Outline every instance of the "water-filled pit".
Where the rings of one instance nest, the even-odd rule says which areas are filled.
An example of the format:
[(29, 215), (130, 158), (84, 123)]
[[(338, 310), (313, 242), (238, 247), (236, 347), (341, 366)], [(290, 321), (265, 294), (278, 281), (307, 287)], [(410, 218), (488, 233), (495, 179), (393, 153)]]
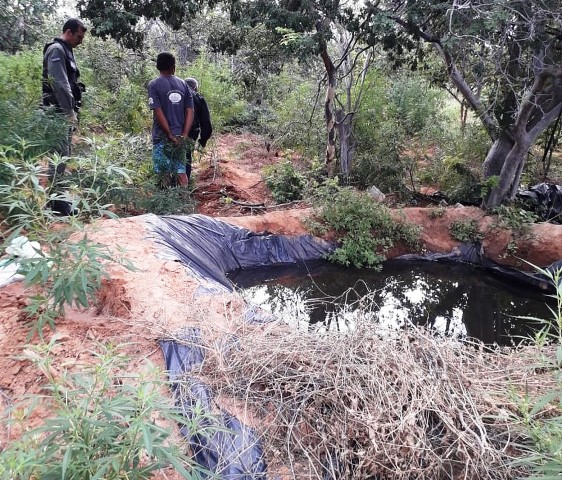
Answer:
[(322, 261), (293, 266), (272, 266), (239, 270), (229, 274), (229, 278), (243, 293), (248, 302), (259, 306), (296, 328), (318, 331), (343, 332), (353, 328), (358, 321), (368, 321), (385, 336), (411, 323), (432, 329), (436, 334), (452, 336), (461, 340), (475, 338), (487, 344), (512, 345), (527, 339), (543, 325), (529, 317), (547, 320), (553, 318), (547, 304), (554, 305), (553, 299), (541, 291), (500, 278), (477, 266), (420, 261), (388, 261), (381, 272), (365, 269), (342, 268)]

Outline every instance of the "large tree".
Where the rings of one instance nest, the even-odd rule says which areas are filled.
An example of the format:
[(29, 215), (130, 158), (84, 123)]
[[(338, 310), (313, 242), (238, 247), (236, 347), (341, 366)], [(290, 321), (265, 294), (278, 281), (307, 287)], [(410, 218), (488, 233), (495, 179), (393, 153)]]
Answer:
[[(407, 53), (417, 67), (424, 61), (422, 43), (433, 45), (440, 56), (448, 80), (480, 120), (489, 133), (492, 145), (483, 164), (483, 172), (491, 188), (485, 200), (486, 207), (494, 207), (514, 196), (518, 188), (529, 150), (540, 134), (559, 116), (562, 109), (562, 6), (560, 0), (474, 0), (462, 2), (455, 0), (382, 0), (362, 3), (339, 0), (78, 0), (83, 15), (94, 22), (95, 31), (134, 43), (140, 39), (139, 30), (131, 27), (138, 25), (141, 18), (159, 18), (178, 28), (187, 16), (205, 7), (221, 4), (229, 11), (231, 21), (239, 25), (262, 25), (281, 40), (287, 32), (301, 35), (296, 54), (319, 55), (325, 68), (327, 83), (325, 110), (328, 135), (326, 161), (329, 172), (335, 156), (335, 137), (338, 125), (335, 103), (337, 73), (352, 48), (343, 48), (341, 55), (334, 59), (329, 47), (337, 28), (349, 33), (348, 46), (381, 44), (394, 59), (399, 59)], [(339, 121), (350, 118), (344, 112)]]
[(369, 3), (365, 6), (364, 15), (369, 15), (371, 33), (392, 53), (405, 49), (412, 50), (413, 45), (425, 42), (433, 45), (440, 56), (449, 80), (484, 125), (492, 141), (492, 145), (483, 164), (484, 177), (490, 179), (491, 189), (484, 202), (486, 207), (493, 207), (515, 196), (530, 148), (542, 132), (557, 119), (562, 110), (562, 4), (560, 0), (474, 0), (465, 2), (424, 0), (411, 2), (404, 0), (394, 0), (386, 2)]

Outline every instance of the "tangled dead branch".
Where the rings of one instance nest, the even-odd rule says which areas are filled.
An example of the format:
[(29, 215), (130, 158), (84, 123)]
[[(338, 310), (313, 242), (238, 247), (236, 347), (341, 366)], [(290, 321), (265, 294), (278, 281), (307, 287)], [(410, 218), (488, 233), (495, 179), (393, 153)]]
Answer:
[(451, 341), (435, 338), (421, 330), (408, 331), (393, 338), (382, 339), (371, 327), (364, 325), (345, 335), (322, 335), (287, 331), (277, 326), (242, 328), (234, 342), (219, 342), (206, 346), (207, 354), (201, 373), (218, 397), (237, 399), (258, 421), (259, 431), (269, 464), (282, 463), (288, 467), (291, 478), (338, 479), (512, 479), (525, 472), (513, 465), (513, 459), (521, 455), (519, 434), (510, 412), (514, 407), (508, 396), (509, 389), (530, 388), (544, 382), (525, 366), (533, 356), (533, 352), (489, 353)]

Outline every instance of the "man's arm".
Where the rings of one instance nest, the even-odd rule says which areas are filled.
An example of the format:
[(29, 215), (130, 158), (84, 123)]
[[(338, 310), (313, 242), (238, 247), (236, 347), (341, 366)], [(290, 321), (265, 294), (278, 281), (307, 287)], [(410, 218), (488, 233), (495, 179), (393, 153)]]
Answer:
[(168, 122), (163, 111), (160, 107), (158, 107), (153, 110), (154, 112), (155, 117), (158, 123), (163, 131), (170, 140), (174, 141), (175, 139), (171, 132)]
[(66, 71), (65, 54), (63, 49), (55, 44), (46, 51), (48, 81), (51, 83), (57, 103), (63, 112), (69, 117), (73, 119), (75, 117), (74, 108), (74, 100)]
[(194, 112), (193, 108), (189, 107), (187, 108), (186, 109), (186, 117), (182, 131), (181, 137), (187, 137), (192, 125), (194, 116)]

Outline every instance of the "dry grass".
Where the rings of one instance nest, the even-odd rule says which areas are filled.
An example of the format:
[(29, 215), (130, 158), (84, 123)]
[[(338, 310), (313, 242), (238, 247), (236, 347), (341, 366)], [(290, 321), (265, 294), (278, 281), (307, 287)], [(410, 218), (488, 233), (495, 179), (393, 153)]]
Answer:
[(235, 342), (216, 339), (205, 346), (206, 356), (201, 373), (218, 399), (227, 399), (227, 409), (241, 408), (252, 417), (262, 441), (270, 472), (282, 465), (290, 478), (332, 479), (512, 479), (525, 472), (512, 464), (520, 454), (521, 435), (510, 413), (515, 407), (509, 396), (508, 391), (549, 388), (548, 380), (528, 366), (538, 357), (538, 351), (532, 348), (510, 353), (489, 353), (451, 341), (435, 338), (419, 330), (405, 332), (393, 339), (381, 339), (369, 326), (361, 326), (347, 335), (323, 335), (286, 331), (278, 326), (246, 327), (237, 333)]

